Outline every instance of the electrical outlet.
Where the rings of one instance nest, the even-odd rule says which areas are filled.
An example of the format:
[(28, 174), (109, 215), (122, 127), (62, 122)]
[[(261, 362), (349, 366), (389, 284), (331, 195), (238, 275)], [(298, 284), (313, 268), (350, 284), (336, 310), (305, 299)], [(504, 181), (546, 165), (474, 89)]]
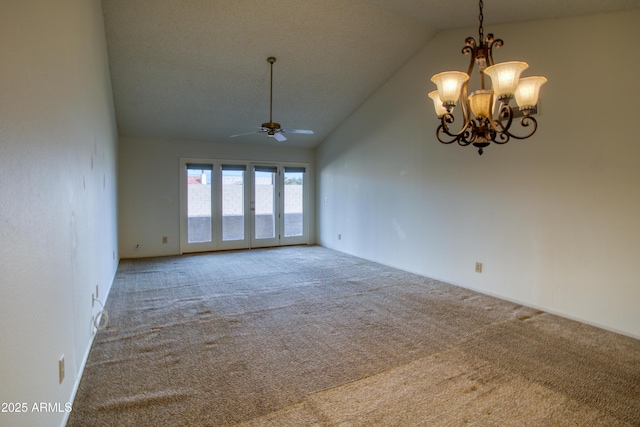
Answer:
[(162, 242), (163, 244), (167, 244), (168, 242), (168, 236), (163, 236), (162, 238)]
[(480, 262), (476, 262), (475, 265), (475, 272), (478, 273), (482, 273), (483, 264)]
[(59, 360), (58, 368), (59, 370), (59, 383), (61, 384), (63, 381), (65, 374), (65, 368), (64, 359), (64, 355), (62, 355)]
[(341, 234), (338, 234), (338, 240), (341, 240)]

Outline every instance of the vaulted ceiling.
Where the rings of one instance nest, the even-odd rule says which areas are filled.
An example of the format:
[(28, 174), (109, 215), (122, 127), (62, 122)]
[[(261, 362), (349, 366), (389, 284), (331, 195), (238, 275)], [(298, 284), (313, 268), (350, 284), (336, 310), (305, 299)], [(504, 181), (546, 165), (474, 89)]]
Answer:
[[(325, 138), (440, 30), (478, 26), (478, 3), (465, 0), (103, 0), (107, 42), (119, 135), (150, 138), (315, 147)], [(538, 0), (534, 1), (486, 0), (484, 6), (484, 28), (493, 24), (640, 8), (640, 0)], [(229, 135), (256, 131), (263, 122), (269, 121), (269, 55), (277, 58), (273, 71), (273, 120), (286, 128), (313, 129), (314, 135), (287, 134), (287, 141), (280, 142), (259, 133), (233, 138)]]

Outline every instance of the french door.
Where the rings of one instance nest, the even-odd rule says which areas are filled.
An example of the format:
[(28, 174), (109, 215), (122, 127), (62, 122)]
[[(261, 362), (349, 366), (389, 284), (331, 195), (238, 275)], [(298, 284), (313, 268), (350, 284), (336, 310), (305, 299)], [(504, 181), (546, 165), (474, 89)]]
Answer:
[(182, 253), (248, 248), (250, 240), (248, 231), (249, 227), (247, 183), (247, 164), (243, 163), (196, 159), (181, 159), (180, 192), (181, 197), (180, 244)]
[(262, 164), (245, 162), (195, 159), (181, 159), (180, 190), (181, 197), (180, 218), (180, 244), (182, 253), (300, 244), (308, 244), (308, 184), (306, 176), (307, 166), (295, 164)]
[(280, 196), (279, 181), (280, 171), (278, 165), (261, 165), (251, 164), (252, 176), (251, 218), (252, 226), (252, 230), (251, 247), (257, 247), (278, 246), (280, 243), (280, 229), (279, 225), (280, 221), (279, 202)]

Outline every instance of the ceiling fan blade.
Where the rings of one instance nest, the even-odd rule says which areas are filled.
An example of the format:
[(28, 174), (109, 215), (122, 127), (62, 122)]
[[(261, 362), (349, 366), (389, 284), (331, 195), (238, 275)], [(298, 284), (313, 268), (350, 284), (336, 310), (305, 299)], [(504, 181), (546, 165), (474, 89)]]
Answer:
[(279, 132), (275, 132), (277, 133), (274, 133), (273, 138), (280, 142), (287, 140), (287, 138)]
[(264, 132), (262, 131), (257, 131), (246, 133), (245, 133), (233, 135), (230, 136), (231, 138), (236, 137), (250, 135)]
[(281, 132), (287, 133), (302, 134), (313, 134), (315, 133), (311, 130), (292, 129), (281, 129)]

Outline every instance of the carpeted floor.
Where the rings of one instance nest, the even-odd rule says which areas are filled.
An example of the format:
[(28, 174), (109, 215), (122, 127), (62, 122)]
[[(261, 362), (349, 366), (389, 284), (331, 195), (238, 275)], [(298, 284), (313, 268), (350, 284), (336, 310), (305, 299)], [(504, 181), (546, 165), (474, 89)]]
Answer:
[(97, 333), (67, 426), (371, 426), (461, 426), (640, 426), (640, 341), (316, 246), (279, 248), (121, 261), (108, 301), (109, 327)]

